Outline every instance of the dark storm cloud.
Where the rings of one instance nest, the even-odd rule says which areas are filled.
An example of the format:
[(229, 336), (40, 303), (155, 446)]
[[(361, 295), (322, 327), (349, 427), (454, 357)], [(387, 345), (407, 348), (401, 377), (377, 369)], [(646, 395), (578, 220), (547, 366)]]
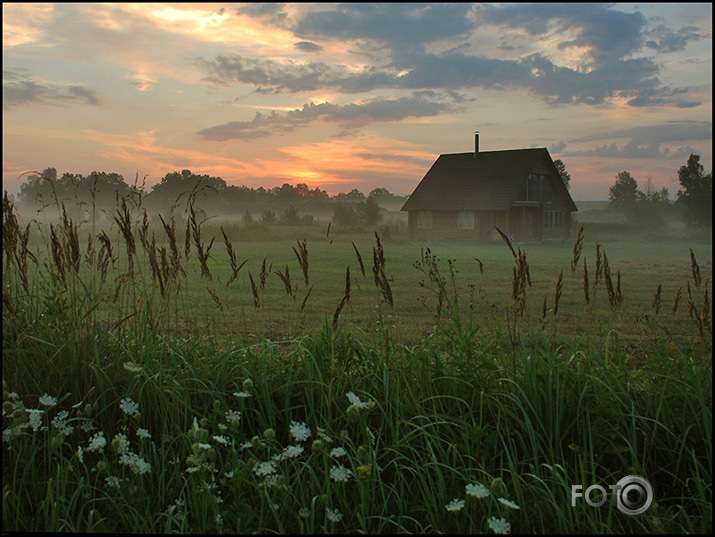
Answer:
[(10, 69), (3, 71), (3, 109), (8, 110), (16, 106), (33, 103), (38, 104), (64, 104), (72, 102), (81, 102), (92, 105), (98, 105), (100, 101), (96, 93), (88, 88), (77, 85), (67, 85), (63, 86), (36, 82), (26, 69)]
[(448, 109), (454, 109), (449, 105), (416, 97), (404, 97), (396, 99), (373, 99), (357, 104), (337, 105), (329, 103), (313, 104), (306, 104), (301, 108), (286, 113), (272, 112), (268, 114), (257, 112), (253, 120), (247, 121), (235, 121), (201, 130), (197, 134), (207, 140), (222, 141), (233, 139), (242, 140), (258, 138), (288, 132), (317, 120), (339, 123), (349, 126), (356, 126), (383, 121), (397, 121), (412, 118), (438, 115)]

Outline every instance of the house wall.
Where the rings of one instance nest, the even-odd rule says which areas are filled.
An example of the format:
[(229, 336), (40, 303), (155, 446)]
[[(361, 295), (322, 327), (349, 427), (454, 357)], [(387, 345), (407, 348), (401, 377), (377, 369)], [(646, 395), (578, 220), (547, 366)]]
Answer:
[(408, 211), (408, 225), (410, 238), (418, 238), (429, 239), (436, 238), (486, 240), (494, 240), (499, 238), (494, 229), (494, 225), (503, 227), (505, 222), (505, 213), (501, 211), (474, 211), (474, 228), (459, 228), (459, 211), (432, 211), (432, 227), (418, 227), (418, 211)]

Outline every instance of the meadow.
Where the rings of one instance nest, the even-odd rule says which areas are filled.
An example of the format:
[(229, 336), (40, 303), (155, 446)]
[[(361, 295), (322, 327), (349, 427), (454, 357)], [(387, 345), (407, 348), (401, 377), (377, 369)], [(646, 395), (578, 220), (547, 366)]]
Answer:
[[(182, 218), (147, 216), (127, 203), (118, 206), (111, 226), (73, 221), (71, 217), (22, 219), (5, 199), (3, 215), (3, 530), (148, 533), (378, 533), (709, 532), (712, 528), (712, 391), (711, 244), (674, 238), (648, 242), (596, 223), (575, 228), (569, 243), (515, 244), (506, 237), (499, 242), (411, 241), (397, 224), (376, 230), (335, 230), (324, 224), (301, 228), (220, 221), (190, 212)], [(609, 496), (600, 508), (572, 498), (572, 485), (614, 485), (627, 475), (643, 476), (653, 486), (654, 503), (643, 515), (626, 515)]]

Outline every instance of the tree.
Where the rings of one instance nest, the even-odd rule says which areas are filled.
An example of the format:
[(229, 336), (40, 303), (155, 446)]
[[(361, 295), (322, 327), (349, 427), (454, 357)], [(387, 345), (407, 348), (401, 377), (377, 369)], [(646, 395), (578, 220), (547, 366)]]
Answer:
[(678, 180), (685, 190), (679, 190), (677, 194), (677, 203), (684, 208), (686, 224), (690, 226), (702, 225), (707, 226), (712, 226), (712, 172), (706, 175), (703, 167), (699, 161), (701, 156), (691, 154), (686, 165), (681, 167), (678, 171)]
[(617, 209), (624, 209), (634, 206), (638, 198), (638, 186), (636, 181), (628, 171), (622, 171), (617, 174), (615, 184), (609, 190), (609, 201), (611, 206)]
[(566, 169), (566, 165), (560, 158), (553, 162), (559, 174), (559, 175), (568, 191), (570, 189), (570, 185), (571, 177)]

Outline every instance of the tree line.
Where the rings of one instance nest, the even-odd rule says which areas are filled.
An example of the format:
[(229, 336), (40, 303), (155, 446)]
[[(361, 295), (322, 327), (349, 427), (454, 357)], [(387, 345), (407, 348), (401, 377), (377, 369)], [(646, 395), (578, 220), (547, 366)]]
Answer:
[(66, 210), (76, 218), (111, 219), (119, 201), (123, 199), (134, 200), (149, 211), (175, 215), (180, 218), (191, 207), (213, 214), (228, 215), (242, 215), (244, 223), (260, 222), (266, 224), (304, 225), (313, 223), (313, 215), (300, 213), (333, 211), (333, 222), (339, 227), (375, 226), (381, 220), (381, 206), (406, 199), (393, 194), (384, 188), (375, 188), (366, 195), (357, 189), (331, 196), (324, 190), (301, 183), (295, 185), (287, 183), (271, 188), (229, 185), (220, 177), (196, 174), (187, 169), (168, 173), (149, 190), (137, 175), (133, 184), (128, 184), (120, 174), (94, 171), (87, 175), (67, 173), (59, 176), (55, 168), (48, 168), (41, 172), (29, 173), (21, 186), (16, 202), (19, 209), (28, 212), (41, 212), (54, 209), (60, 214)]
[(618, 172), (614, 185), (609, 189), (609, 206), (625, 215), (629, 224), (652, 225), (662, 224), (669, 217), (681, 217), (688, 227), (712, 227), (712, 171), (706, 174), (699, 155), (691, 154), (686, 164), (678, 169), (678, 180), (682, 188), (678, 190), (675, 202), (671, 204), (669, 191), (666, 187), (656, 190), (653, 186), (651, 178), (647, 178), (645, 189), (641, 190), (635, 178), (627, 171)]

